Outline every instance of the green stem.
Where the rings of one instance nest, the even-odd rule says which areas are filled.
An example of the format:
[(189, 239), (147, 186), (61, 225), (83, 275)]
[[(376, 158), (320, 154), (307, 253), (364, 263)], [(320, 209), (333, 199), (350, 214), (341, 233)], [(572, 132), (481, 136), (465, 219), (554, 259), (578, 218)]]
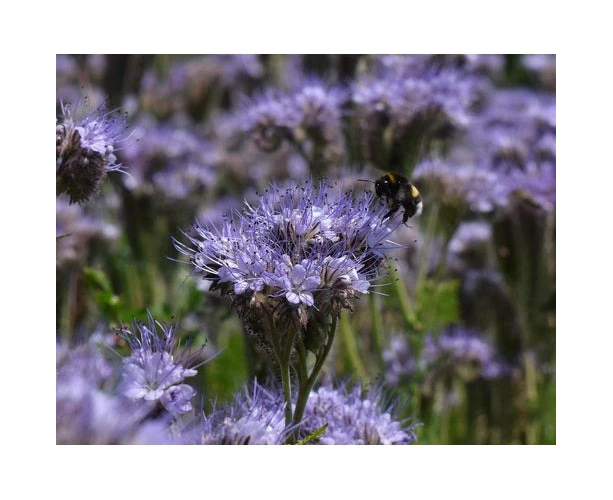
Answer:
[[(309, 376), (304, 380), (299, 376), (299, 389), (293, 419), (293, 423), (296, 427), (288, 439), (288, 443), (294, 444), (298, 438), (299, 431), (298, 427), (303, 417), (309, 395), (331, 350), (334, 339), (337, 326), (337, 316), (333, 317), (328, 336), (327, 342), (323, 349), (318, 353), (315, 364)], [(306, 354), (302, 346), (301, 354), (305, 354), (300, 356), (301, 361), (305, 363), (304, 369), (298, 370), (301, 375), (306, 375)]]
[(345, 344), (346, 352), (352, 365), (356, 372), (358, 377), (362, 379), (366, 379), (366, 371), (359, 355), (357, 344), (355, 340), (355, 336), (349, 319), (347, 315), (341, 315), (341, 331), (344, 344)]
[(317, 357), (315, 365), (307, 381), (308, 386), (309, 393), (314, 384), (331, 350), (334, 339), (337, 326), (337, 316), (333, 317), (329, 332), (328, 333), (328, 340), (324, 348), (323, 352)]
[(528, 407), (528, 413), (530, 416), (526, 431), (526, 438), (527, 444), (538, 444), (539, 426), (538, 422), (533, 417), (537, 412), (539, 401), (537, 375), (536, 371), (535, 358), (528, 353), (524, 353), (524, 366), (526, 390), (526, 396)]
[(385, 341), (384, 337), (380, 311), (380, 298), (378, 294), (369, 293), (369, 302), (373, 334), (380, 361), (381, 359), (381, 355), (385, 346)]
[(62, 339), (68, 342), (72, 340), (73, 329), (74, 327), (72, 317), (73, 319), (76, 306), (76, 301), (78, 285), (78, 276), (73, 272), (68, 272), (68, 276), (66, 280), (66, 286), (64, 298), (59, 316), (60, 316), (59, 328)]
[(292, 405), (291, 384), (290, 375), (289, 358), (282, 349), (280, 343), (275, 321), (271, 313), (265, 308), (266, 314), (268, 319), (269, 331), (274, 353), (279, 364), (282, 382), (283, 392), (285, 404), (285, 418), (286, 428), (292, 423)]
[(394, 287), (400, 308), (400, 310), (406, 326), (410, 328), (417, 329), (417, 319), (412, 305), (412, 301), (406, 289), (404, 282), (398, 272), (394, 271), (395, 276)]

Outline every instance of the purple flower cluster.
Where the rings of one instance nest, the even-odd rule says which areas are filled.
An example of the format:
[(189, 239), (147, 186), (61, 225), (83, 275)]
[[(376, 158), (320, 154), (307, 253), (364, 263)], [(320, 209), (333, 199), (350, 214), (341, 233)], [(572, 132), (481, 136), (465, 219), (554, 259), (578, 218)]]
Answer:
[(451, 68), (460, 69), (469, 74), (485, 74), (495, 78), (504, 68), (504, 56), (497, 54), (419, 54), (415, 55), (380, 55), (371, 57), (371, 72), (382, 74), (388, 73), (401, 74), (411, 74), (422, 73), (443, 68)]
[[(322, 434), (307, 441), (308, 444), (408, 444), (417, 440), (412, 427), (394, 419), (393, 414), (394, 407), (385, 401), (381, 390), (373, 390), (365, 393), (360, 385), (348, 389), (343, 385), (337, 389), (325, 384), (311, 393), (308, 400), (299, 439), (306, 439), (323, 428)], [(237, 393), (232, 403), (224, 408), (214, 410), (207, 416), (203, 416), (201, 423), (183, 435), (187, 443), (203, 444), (283, 444), (292, 428), (286, 428), (284, 421), (284, 403), (276, 393), (254, 382), (253, 388)]]
[(452, 372), (461, 377), (471, 379), (476, 376), (487, 378), (499, 377), (503, 372), (503, 366), (497, 359), (495, 348), (477, 332), (457, 326), (448, 328), (445, 333), (437, 337), (431, 336), (426, 337), (420, 361), (427, 372), (432, 369), (442, 372)]
[(107, 172), (118, 170), (122, 167), (117, 163), (116, 150), (126, 131), (126, 119), (116, 111), (109, 110), (106, 102), (82, 119), (75, 122), (72, 111), (68, 105), (62, 106), (62, 114), (56, 127), (56, 187), (57, 195), (68, 194), (71, 203), (81, 203), (87, 200), (99, 191), (99, 187)]
[(176, 249), (189, 257), (196, 273), (209, 282), (211, 290), (219, 289), (223, 295), (229, 295), (241, 318), (266, 318), (265, 310), (275, 314), (287, 324), (306, 326), (311, 318), (337, 316), (343, 308), (352, 309), (354, 301), (361, 295), (369, 292), (373, 282), (386, 274), (385, 252), (399, 246), (388, 239), (401, 222), (396, 219), (383, 219), (386, 207), (376, 203), (373, 192), (361, 192), (355, 200), (351, 192), (343, 193), (322, 181), (317, 187), (310, 181), (301, 186), (295, 186), (285, 189), (274, 185), (260, 197), (256, 205), (247, 205), (244, 213), (236, 213), (219, 228), (208, 229), (196, 224), (188, 236), (189, 246), (175, 240)]
[[(387, 369), (381, 375), (399, 398), (411, 398), (412, 414), (438, 417), (427, 423), (426, 442), (538, 441), (556, 439), (545, 412), (526, 425), (525, 414), (555, 398), (555, 376), (540, 367), (555, 358), (556, 58), (550, 55), (148, 55), (56, 56), (57, 321), (57, 443), (324, 444), (403, 444), (415, 441), (414, 427), (396, 417), (380, 386), (371, 391), (329, 381), (355, 371), (364, 374), (383, 359)], [(229, 343), (222, 378), (196, 377), (198, 367), (210, 356), (150, 317), (105, 337), (94, 333), (84, 345), (74, 346), (92, 324), (128, 317), (147, 308), (181, 311), (183, 328), (195, 332), (205, 323), (214, 343)], [(402, 209), (387, 217), (395, 194), (401, 207), (409, 203), (403, 186), (377, 199), (373, 181), (391, 170), (416, 185), (424, 201), (424, 219), (400, 233)], [(408, 248), (417, 236), (421, 244), (398, 257), (397, 286), (390, 297), (367, 297), (391, 281), (389, 251)], [(352, 311), (367, 301), (374, 338), (364, 323), (354, 330), (344, 310)], [(251, 384), (227, 404), (213, 402), (240, 385), (243, 371), (233, 369), (244, 360)], [(386, 335), (399, 305), (410, 334)], [(177, 252), (198, 284), (177, 288), (184, 272), (168, 262), (177, 260)], [(82, 88), (87, 87), (90, 101), (109, 100), (97, 108), (62, 104), (83, 102)], [(130, 137), (126, 140), (126, 118), (106, 104), (130, 110)], [(334, 350), (338, 328), (349, 354)], [(226, 299), (238, 317), (229, 317), (220, 303)], [(177, 240), (167, 235), (178, 227), (185, 230)], [(108, 171), (124, 172), (104, 185)], [(338, 179), (331, 184), (306, 178)], [(462, 400), (462, 412), (449, 409)], [(87, 204), (101, 190), (105, 196)], [(243, 356), (233, 358), (240, 344)]]
[(149, 316), (148, 326), (137, 322), (132, 330), (122, 329), (120, 334), (128, 343), (131, 349), (131, 355), (123, 360), (124, 364), (122, 372), (122, 394), (131, 399), (155, 402), (174, 416), (192, 411), (191, 401), (196, 391), (188, 384), (183, 383), (185, 378), (197, 375), (197, 369), (207, 360), (198, 360), (202, 350), (190, 351), (186, 348), (178, 350), (178, 340), (174, 326), (163, 327)]
[(445, 217), (448, 212), (460, 220), (467, 213), (482, 214), (491, 213), (497, 207), (506, 205), (508, 197), (508, 187), (499, 173), (467, 163), (454, 163), (447, 161), (428, 160), (420, 163), (415, 170), (413, 178), (416, 183), (432, 203), (438, 203), (446, 209)]

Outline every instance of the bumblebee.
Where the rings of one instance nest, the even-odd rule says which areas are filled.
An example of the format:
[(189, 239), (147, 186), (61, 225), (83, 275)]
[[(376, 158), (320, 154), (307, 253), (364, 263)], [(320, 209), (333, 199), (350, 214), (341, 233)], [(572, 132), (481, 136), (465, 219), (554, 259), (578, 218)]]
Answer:
[(406, 224), (408, 218), (421, 214), (423, 207), (422, 199), (418, 189), (403, 176), (389, 172), (384, 175), (375, 181), (359, 179), (361, 181), (374, 182), (376, 195), (381, 198), (385, 198), (389, 210), (383, 218), (385, 219), (392, 216), (402, 207), (404, 208), (403, 218), (402, 222)]

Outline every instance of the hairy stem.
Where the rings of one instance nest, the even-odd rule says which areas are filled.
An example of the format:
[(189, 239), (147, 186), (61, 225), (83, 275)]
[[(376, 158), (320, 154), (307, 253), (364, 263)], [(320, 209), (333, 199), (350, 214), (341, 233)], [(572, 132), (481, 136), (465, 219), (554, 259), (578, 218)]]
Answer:
[(274, 353), (279, 364), (282, 382), (284, 400), (285, 402), (285, 421), (286, 427), (290, 427), (292, 420), (292, 400), (290, 375), (289, 356), (285, 354), (288, 349), (284, 351), (282, 350), (280, 341), (274, 318), (271, 312), (266, 309), (266, 314), (268, 319), (269, 331)]
[[(333, 317), (328, 336), (327, 342), (323, 349), (319, 351), (313, 368), (310, 374), (305, 380), (299, 377), (299, 381), (298, 394), (293, 419), (293, 423), (296, 427), (288, 439), (288, 443), (295, 443), (298, 438), (299, 429), (298, 427), (303, 417), (309, 395), (316, 381), (331, 350), (335, 335), (337, 324), (337, 316)], [(303, 349), (304, 356), (299, 357), (305, 364), (302, 374), (306, 374), (306, 353)]]

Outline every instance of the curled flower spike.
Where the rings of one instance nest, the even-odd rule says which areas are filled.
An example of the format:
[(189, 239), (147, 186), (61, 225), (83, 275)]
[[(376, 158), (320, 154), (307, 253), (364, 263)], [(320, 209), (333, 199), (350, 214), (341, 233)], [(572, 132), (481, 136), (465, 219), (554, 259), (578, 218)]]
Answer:
[(209, 360), (199, 361), (202, 348), (192, 352), (186, 347), (179, 349), (179, 343), (174, 326), (164, 327), (149, 315), (148, 326), (136, 321), (132, 330), (122, 329), (119, 334), (127, 341), (132, 354), (124, 360), (124, 366), (122, 372), (122, 394), (131, 399), (157, 402), (162, 407), (174, 416), (192, 411), (191, 400), (195, 394), (195, 390), (183, 382), (185, 378), (195, 376), (197, 368)]
[(79, 122), (74, 121), (72, 110), (66, 105), (62, 105), (62, 115), (56, 127), (56, 195), (68, 194), (71, 203), (83, 203), (99, 191), (99, 187), (107, 172), (118, 170), (122, 167), (117, 162), (115, 152), (118, 144), (126, 130), (126, 117), (108, 109), (106, 101)]

